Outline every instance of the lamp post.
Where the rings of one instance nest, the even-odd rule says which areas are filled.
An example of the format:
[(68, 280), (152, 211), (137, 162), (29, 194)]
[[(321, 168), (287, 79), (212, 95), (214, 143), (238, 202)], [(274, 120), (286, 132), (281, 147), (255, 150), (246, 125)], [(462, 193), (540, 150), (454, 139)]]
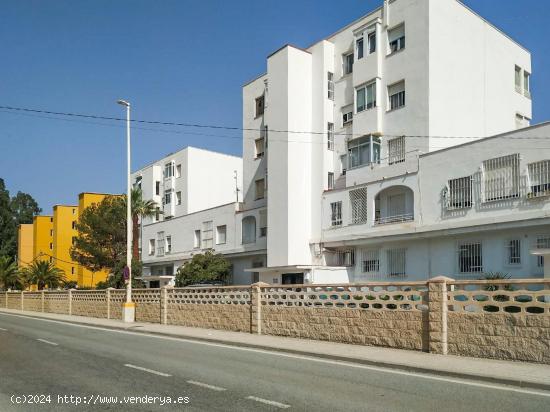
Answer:
[(124, 100), (118, 100), (117, 103), (125, 107), (126, 107), (126, 129), (127, 151), (127, 259), (125, 273), (127, 270), (127, 288), (126, 301), (123, 305), (123, 320), (126, 322), (135, 322), (135, 305), (132, 301), (132, 277), (131, 262), (132, 256), (131, 252), (132, 234), (131, 198), (131, 150), (130, 127), (130, 103)]

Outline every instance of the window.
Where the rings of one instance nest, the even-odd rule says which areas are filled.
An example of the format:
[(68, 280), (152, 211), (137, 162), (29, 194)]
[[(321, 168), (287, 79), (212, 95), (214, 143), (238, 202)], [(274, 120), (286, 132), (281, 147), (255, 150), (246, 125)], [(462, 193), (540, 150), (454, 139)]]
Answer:
[(328, 99), (330, 100), (334, 100), (334, 74), (331, 72), (327, 72), (327, 79)]
[(255, 99), (255, 117), (258, 117), (264, 114), (264, 110), (265, 100), (264, 95), (263, 95)]
[(364, 40), (362, 36), (361, 38), (360, 38), (356, 40), (357, 58), (358, 60), (364, 57)]
[(550, 160), (545, 160), (537, 162), (528, 164), (528, 171), (530, 192), (528, 196), (531, 197), (539, 197), (546, 196), (550, 195)]
[(458, 246), (458, 269), (459, 273), (463, 274), (474, 273), (478, 273), (483, 272), (482, 257), (482, 246), (481, 242), (461, 242)]
[(351, 123), (353, 119), (353, 111), (345, 111), (347, 112), (343, 112), (343, 125), (345, 125)]
[(170, 178), (174, 176), (174, 163), (170, 162), (170, 163), (165, 164), (164, 177), (165, 178)]
[(50, 237), (54, 236), (53, 235), (53, 229), (50, 229)]
[(525, 96), (529, 98), (531, 97), (530, 90), (530, 73), (529, 73), (526, 71), (524, 71), (523, 76), (523, 92)]
[(197, 230), (194, 231), (194, 248), (196, 249), (200, 248), (201, 244), (201, 231), (197, 229)]
[(515, 87), (517, 92), (521, 93), (522, 91), (522, 70), (519, 66), (515, 66)]
[(520, 129), (522, 128), (529, 127), (530, 125), (530, 119), (520, 114), (516, 114), (516, 129)]
[(356, 91), (356, 109), (358, 113), (367, 109), (367, 110), (376, 107), (376, 81), (369, 84), (359, 88)]
[(242, 221), (242, 244), (248, 244), (256, 242), (256, 220), (254, 216), (245, 216)]
[(177, 205), (181, 205), (182, 204), (182, 200), (181, 191), (177, 191), (179, 192), (176, 192), (176, 203)]
[(259, 211), (259, 226), (260, 232), (259, 236), (262, 237), (266, 237), (267, 235), (267, 210), (265, 209)]
[(171, 253), (172, 249), (172, 245), (171, 236), (166, 236), (165, 242), (166, 244), (166, 253)]
[(73, 267), (71, 267), (71, 274), (73, 274), (74, 276), (75, 272), (75, 268)]
[(75, 230), (76, 230), (76, 221), (73, 221), (72, 224), (72, 229)]
[(334, 173), (332, 172), (328, 172), (327, 189), (329, 190), (333, 190), (334, 188)]
[(405, 81), (401, 81), (388, 87), (389, 105), (389, 110), (394, 110), (399, 108), (405, 106)]
[(156, 207), (155, 217), (155, 221), (158, 222), (160, 219), (160, 207)]
[(76, 238), (74, 235), (71, 240), (71, 244), (74, 245), (76, 244)]
[[(550, 237), (542, 236), (543, 237), (538, 237), (536, 243), (536, 248), (539, 249), (550, 249)], [(544, 267), (544, 256), (537, 256), (537, 267), (542, 268)]]
[(463, 177), (449, 180), (445, 196), (446, 202), (446, 206), (448, 210), (459, 209), (464, 208), (468, 208), (472, 206), (472, 180), (471, 176), (466, 176), (468, 177)]
[(388, 30), (389, 54), (391, 54), (401, 50), (405, 48), (405, 25), (403, 24), (393, 29)]
[(389, 140), (388, 141), (388, 161), (390, 166), (391, 165), (405, 162), (405, 137), (403, 136)]
[(346, 250), (338, 250), (336, 253), (337, 261), (337, 265), (340, 266), (351, 267), (355, 266), (355, 250), (353, 249), (350, 249)]
[(255, 158), (261, 158), (264, 156), (265, 146), (265, 141), (263, 137), (262, 137), (255, 140)]
[(227, 229), (226, 225), (221, 225), (216, 227), (216, 243), (217, 245), (226, 243), (226, 239)]
[(507, 242), (507, 265), (521, 265), (521, 239), (513, 239), (508, 241)]
[(329, 122), (327, 125), (327, 144), (328, 150), (334, 150), (334, 124)]
[(347, 167), (347, 163), (348, 163), (347, 159), (347, 155), (343, 154), (345, 155), (340, 155), (340, 161), (341, 173), (342, 175), (346, 175)]
[(519, 197), (519, 184), (520, 180), (519, 165), (519, 153), (511, 155), (490, 159), (483, 162), (483, 169), (484, 201), (489, 202)]
[(255, 181), (255, 200), (259, 200), (264, 198), (265, 194), (265, 179), (259, 179)]
[(211, 221), (207, 221), (202, 223), (202, 249), (211, 249), (213, 246), (213, 222)]
[(349, 193), (350, 202), (351, 210), (351, 224), (361, 224), (367, 221), (367, 188), (361, 188), (359, 189), (351, 190)]
[(379, 250), (361, 250), (361, 269), (363, 273), (378, 274), (380, 269), (380, 265)]
[(369, 55), (375, 53), (376, 51), (376, 31), (375, 31), (368, 33), (368, 53)]
[(178, 164), (176, 167), (176, 178), (180, 178), (181, 176), (181, 164)]
[[(137, 176), (135, 180), (134, 187), (140, 190), (141, 190), (142, 186), (142, 176)], [(73, 210), (73, 215), (74, 213), (74, 208)]]
[(49, 243), (49, 249), (52, 250), (53, 250), (53, 243)]
[(157, 243), (156, 241), (157, 247), (157, 256), (164, 256), (165, 252), (165, 241), (164, 232), (162, 231), (157, 233)]
[(76, 209), (72, 209), (72, 214), (75, 215), (76, 213)]
[(401, 277), (406, 276), (406, 249), (390, 249), (386, 251), (388, 268), (388, 276)]
[(157, 196), (160, 195), (160, 181), (156, 181), (155, 184), (155, 193)]
[(379, 163), (380, 157), (380, 138), (366, 136), (348, 141), (348, 167), (353, 168), (374, 163)]
[(339, 201), (338, 202), (334, 202), (330, 204), (331, 206), (331, 226), (341, 226), (342, 224), (342, 203), (343, 202)]
[(172, 190), (170, 189), (168, 190), (167, 190), (164, 196), (164, 204), (167, 205), (171, 203), (172, 195)]
[(354, 54), (353, 52), (348, 54), (344, 55), (343, 60), (343, 66), (344, 64), (343, 71), (344, 75), (350, 74), (353, 72)]

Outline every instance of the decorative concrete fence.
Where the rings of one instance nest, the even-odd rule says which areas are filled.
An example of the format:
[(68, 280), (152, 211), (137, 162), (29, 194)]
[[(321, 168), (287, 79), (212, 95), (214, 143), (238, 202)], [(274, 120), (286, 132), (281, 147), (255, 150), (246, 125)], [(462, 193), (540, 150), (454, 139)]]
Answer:
[[(260, 283), (248, 286), (189, 288), (134, 289), (132, 296), (136, 304), (136, 321), (217, 329), (367, 345), (373, 345), (457, 355), (550, 363), (550, 280), (521, 280), (459, 281), (439, 276), (427, 282), (383, 282), (339, 285), (271, 285)], [(0, 307), (13, 309), (114, 319), (121, 319), (125, 290), (82, 291), (0, 292)]]

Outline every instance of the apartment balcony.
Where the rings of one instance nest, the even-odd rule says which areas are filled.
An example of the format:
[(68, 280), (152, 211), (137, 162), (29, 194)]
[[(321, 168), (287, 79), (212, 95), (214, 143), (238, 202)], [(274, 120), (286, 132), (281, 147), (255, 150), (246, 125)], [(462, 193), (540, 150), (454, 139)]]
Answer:
[(375, 220), (375, 225), (381, 225), (410, 222), (409, 221), (414, 221), (414, 214), (412, 213), (408, 213), (410, 214), (406, 214), (393, 216), (377, 217)]
[(405, 186), (391, 186), (378, 193), (375, 198), (375, 225), (384, 225), (404, 223), (414, 221), (414, 194), (412, 190)]

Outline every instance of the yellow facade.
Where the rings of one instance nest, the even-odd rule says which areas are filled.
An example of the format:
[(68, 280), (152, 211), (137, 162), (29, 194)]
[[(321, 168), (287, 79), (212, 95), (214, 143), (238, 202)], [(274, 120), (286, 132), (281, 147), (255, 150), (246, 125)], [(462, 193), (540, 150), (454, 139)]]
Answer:
[(35, 216), (33, 220), (33, 259), (53, 262), (53, 216)]
[(34, 257), (33, 242), (33, 224), (21, 224), (18, 228), (18, 243), (17, 260), (17, 264), (19, 268), (25, 267), (31, 263)]
[[(81, 266), (77, 266), (78, 280), (78, 286), (82, 289), (92, 287), (94, 287), (98, 282), (106, 280), (109, 273), (108, 271), (93, 272)], [(100, 203), (105, 197), (109, 196), (108, 194), (90, 193), (82, 193), (79, 195), (78, 214), (80, 217), (83, 211), (88, 207), (94, 204)]]
[(77, 263), (73, 262), (70, 255), (70, 250), (72, 246), (73, 238), (77, 236), (77, 232), (75, 226), (78, 219), (78, 206), (74, 205), (56, 205), (53, 209), (53, 253), (55, 266), (64, 271), (66, 281), (78, 281)]

